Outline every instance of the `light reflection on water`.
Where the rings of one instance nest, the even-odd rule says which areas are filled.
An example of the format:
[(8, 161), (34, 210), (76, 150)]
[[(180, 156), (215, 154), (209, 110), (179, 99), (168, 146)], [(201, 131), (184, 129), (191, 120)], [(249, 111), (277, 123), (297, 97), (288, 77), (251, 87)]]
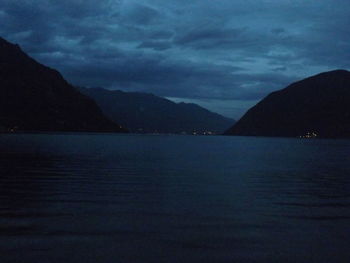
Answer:
[(348, 249), (350, 238), (350, 140), (308, 140), (264, 138), (169, 136), (69, 134), (28, 135), (0, 135), (0, 248), (1, 262), (230, 262), (349, 262), (350, 256)]

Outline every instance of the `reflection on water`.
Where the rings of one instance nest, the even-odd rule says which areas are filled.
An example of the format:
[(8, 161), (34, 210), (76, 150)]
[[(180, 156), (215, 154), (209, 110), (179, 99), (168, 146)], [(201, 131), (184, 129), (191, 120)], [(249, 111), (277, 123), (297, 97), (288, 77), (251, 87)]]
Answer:
[(348, 246), (350, 239), (350, 141), (340, 140), (308, 140), (230, 137), (153, 136), (74, 134), (56, 135), (0, 135), (0, 248), (1, 262), (103, 262), (335, 262), (350, 262), (350, 253)]

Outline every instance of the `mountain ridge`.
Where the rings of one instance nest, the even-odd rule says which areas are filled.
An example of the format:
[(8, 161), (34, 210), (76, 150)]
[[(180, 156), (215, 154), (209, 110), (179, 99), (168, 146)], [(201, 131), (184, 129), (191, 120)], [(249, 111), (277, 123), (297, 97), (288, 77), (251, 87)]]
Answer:
[(253, 107), (234, 125), (223, 134), (228, 135), (257, 136), (298, 137), (304, 137), (311, 133), (316, 135), (312, 137), (329, 137), (333, 138), (342, 137), (350, 137), (350, 71), (339, 69), (327, 72), (323, 72), (293, 83), (289, 85), (285, 88), (271, 93)]
[(94, 101), (77, 91), (73, 86), (69, 84), (57, 70), (47, 67), (29, 56), (21, 49), (19, 45), (11, 43), (0, 37), (0, 125), (2, 131), (74, 131), (105, 132), (125, 132), (126, 130), (119, 125), (107, 119)]
[(109, 90), (102, 88), (89, 88), (77, 87), (80, 91), (94, 99), (108, 117), (121, 123), (122, 125), (126, 125), (132, 132), (149, 133), (176, 133), (199, 134), (212, 134), (210, 133), (220, 134), (231, 125), (234, 120), (222, 116), (216, 113), (210, 111), (196, 104), (183, 102), (177, 103), (165, 98), (157, 96), (151, 93), (135, 92), (127, 92), (119, 90)]

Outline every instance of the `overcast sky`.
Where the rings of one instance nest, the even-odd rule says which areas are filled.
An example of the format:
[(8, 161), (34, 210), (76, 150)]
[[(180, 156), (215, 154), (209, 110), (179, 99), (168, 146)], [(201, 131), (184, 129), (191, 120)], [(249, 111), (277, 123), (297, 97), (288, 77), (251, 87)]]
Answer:
[(249, 107), (272, 91), (283, 88), (288, 84), (301, 78), (324, 71), (341, 68), (350, 70), (350, 0), (129, 0), (0, 0), (0, 35), (10, 41), (20, 44), (23, 49), (38, 61), (57, 69), (74, 85), (149, 92), (178, 101), (195, 102), (230, 117), (238, 118)]

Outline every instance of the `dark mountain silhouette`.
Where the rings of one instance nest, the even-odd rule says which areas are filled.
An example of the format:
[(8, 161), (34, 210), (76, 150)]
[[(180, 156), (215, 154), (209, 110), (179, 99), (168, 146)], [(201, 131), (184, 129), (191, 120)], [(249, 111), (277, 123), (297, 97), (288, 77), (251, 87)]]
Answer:
[(117, 90), (108, 90), (100, 88), (79, 88), (81, 92), (93, 98), (101, 108), (106, 115), (113, 120), (117, 121), (121, 124), (126, 126), (130, 131), (135, 132), (152, 133), (156, 132), (161, 133), (192, 133), (196, 132), (201, 134), (209, 132), (217, 133), (221, 133), (227, 129), (232, 124), (233, 120), (207, 110), (195, 104), (181, 103), (175, 103), (167, 99), (156, 96), (152, 94), (135, 92), (125, 92)]
[(350, 137), (350, 72), (343, 70), (334, 70), (336, 71), (327, 72), (316, 75), (292, 84), (286, 88), (270, 94), (255, 106), (250, 109), (233, 127), (228, 130), (225, 134), (230, 135), (256, 136), (277, 136), (294, 137), (305, 136), (309, 133), (309, 137), (313, 137), (317, 135), (319, 137)]
[(18, 45), (12, 44), (0, 37), (0, 131), (16, 130), (25, 131), (90, 131), (121, 132), (125, 130), (105, 117), (102, 112), (93, 100), (82, 94), (64, 80), (60, 73), (37, 62), (24, 53)]

